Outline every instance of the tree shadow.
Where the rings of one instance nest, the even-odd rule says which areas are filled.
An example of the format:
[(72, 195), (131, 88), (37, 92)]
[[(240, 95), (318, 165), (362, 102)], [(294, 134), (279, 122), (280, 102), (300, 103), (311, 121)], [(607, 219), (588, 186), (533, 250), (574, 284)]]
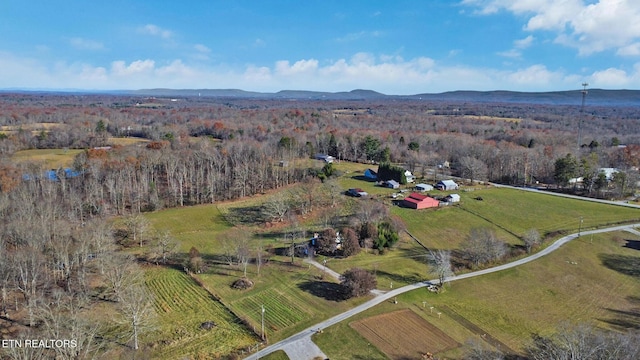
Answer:
[(604, 254), (600, 254), (599, 257), (605, 267), (606, 266), (608, 268), (623, 274), (635, 277), (640, 277), (640, 257), (622, 255)]
[(356, 180), (368, 182), (376, 182), (376, 180), (374, 179), (369, 178), (364, 176), (365, 175), (353, 175), (355, 176), (351, 176), (351, 178)]
[(383, 276), (388, 278), (395, 282), (400, 283), (407, 283), (411, 284), (423, 281), (426, 281), (426, 275), (421, 275), (416, 273), (409, 275), (401, 275), (395, 274), (380, 270), (378, 270), (375, 272), (377, 276)]
[(336, 283), (324, 281), (307, 281), (299, 284), (298, 286), (301, 290), (305, 291), (317, 297), (323, 298), (330, 301), (334, 301), (338, 302), (346, 299), (345, 294), (344, 287), (341, 285)]
[(630, 296), (626, 298), (633, 304), (637, 306), (629, 310), (627, 309), (624, 310), (607, 308), (607, 309), (614, 317), (607, 319), (601, 319), (601, 321), (605, 322), (613, 326), (617, 329), (622, 331), (626, 331), (630, 329), (634, 329), (636, 330), (640, 329), (640, 297), (634, 296)]
[(635, 250), (640, 250), (640, 241), (636, 240), (633, 240), (625, 239), (626, 243), (623, 247)]
[(244, 207), (230, 208), (227, 214), (225, 214), (225, 220), (234, 225), (248, 225), (246, 226), (259, 225), (265, 223), (266, 221), (262, 212), (262, 206), (246, 206)]

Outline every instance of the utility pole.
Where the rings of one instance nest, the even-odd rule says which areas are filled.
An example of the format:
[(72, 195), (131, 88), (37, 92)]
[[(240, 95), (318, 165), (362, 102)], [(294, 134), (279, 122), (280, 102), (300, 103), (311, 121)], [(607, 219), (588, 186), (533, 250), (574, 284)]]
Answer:
[(583, 223), (583, 218), (581, 215), (580, 219), (579, 228), (578, 237), (582, 236), (581, 235), (581, 230)]
[(261, 305), (261, 330), (262, 338), (263, 342), (265, 340), (264, 325), (264, 318), (265, 310), (264, 305)]
[(583, 90), (581, 91), (582, 95), (582, 100), (580, 114), (578, 128), (578, 141), (577, 146), (579, 151), (580, 150), (582, 143), (581, 145), (582, 139), (582, 124), (584, 116), (584, 110), (586, 98), (586, 96), (588, 92), (586, 88), (589, 84), (585, 82), (583, 84), (582, 82)]

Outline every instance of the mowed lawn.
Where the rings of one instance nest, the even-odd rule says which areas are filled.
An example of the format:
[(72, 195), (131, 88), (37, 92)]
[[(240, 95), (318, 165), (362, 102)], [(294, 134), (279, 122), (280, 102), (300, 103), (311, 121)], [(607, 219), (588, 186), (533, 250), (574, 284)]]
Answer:
[[(447, 286), (445, 292), (437, 295), (421, 289), (398, 296), (398, 304), (384, 303), (348, 321), (352, 321), (409, 307), (463, 345), (470, 338), (482, 341), (481, 335), (464, 326), (447, 314), (445, 307), (461, 316), (481, 330), (516, 351), (522, 351), (530, 343), (532, 334), (550, 335), (563, 323), (589, 323), (599, 327), (616, 330), (634, 329), (640, 326), (640, 237), (626, 232), (619, 232), (583, 237), (573, 241), (555, 252), (534, 262), (502, 272), (454, 282)], [(330, 358), (344, 358), (354, 354), (363, 355), (370, 354), (371, 358), (381, 358), (370, 349), (371, 345), (345, 322), (314, 336), (315, 341)], [(438, 355), (450, 358), (462, 358), (462, 349), (454, 349)], [(348, 339), (342, 343), (335, 339)]]

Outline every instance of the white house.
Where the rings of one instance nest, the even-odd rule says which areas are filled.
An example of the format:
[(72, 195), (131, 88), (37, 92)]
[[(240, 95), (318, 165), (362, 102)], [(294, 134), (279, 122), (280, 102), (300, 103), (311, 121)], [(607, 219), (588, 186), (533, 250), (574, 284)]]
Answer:
[(604, 173), (607, 181), (611, 181), (613, 178), (614, 174), (619, 172), (619, 170), (615, 168), (599, 168), (598, 171), (600, 173)]
[(407, 169), (404, 173), (407, 183), (413, 183), (415, 180), (415, 176), (408, 170)]

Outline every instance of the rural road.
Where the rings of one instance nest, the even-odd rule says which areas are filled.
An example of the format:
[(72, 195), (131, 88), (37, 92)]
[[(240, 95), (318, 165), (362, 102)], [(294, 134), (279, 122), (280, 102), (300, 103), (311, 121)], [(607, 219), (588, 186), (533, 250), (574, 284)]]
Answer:
[[(438, 282), (438, 280), (431, 280), (412, 284), (386, 292), (380, 293), (372, 299), (356, 307), (306, 329), (288, 338), (273, 344), (245, 358), (247, 360), (254, 360), (267, 355), (278, 350), (284, 350), (291, 359), (302, 360), (311, 360), (316, 356), (325, 356), (310, 338), (316, 331), (325, 329), (346, 319), (403, 293), (424, 287)], [(509, 263), (494, 267), (447, 278), (445, 281), (452, 281), (465, 279), (508, 269), (528, 263), (551, 253), (570, 241), (579, 237), (578, 234), (571, 234), (560, 239), (541, 251), (530, 256)], [(637, 231), (632, 228), (640, 227), (640, 223), (617, 226), (594, 230), (582, 231), (580, 236), (616, 231), (629, 231), (637, 234)], [(304, 352), (296, 351), (302, 348), (309, 350)], [(323, 266), (315, 262), (314, 266), (322, 267)], [(291, 349), (296, 349), (295, 353)]]

